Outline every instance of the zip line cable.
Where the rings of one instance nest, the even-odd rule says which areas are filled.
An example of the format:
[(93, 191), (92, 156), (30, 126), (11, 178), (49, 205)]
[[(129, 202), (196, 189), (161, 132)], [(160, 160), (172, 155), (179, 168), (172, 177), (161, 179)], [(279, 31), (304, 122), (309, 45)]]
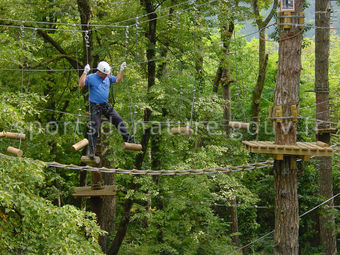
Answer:
[[(196, 64), (195, 62), (199, 60), (197, 60), (197, 56), (193, 55), (194, 62), (193, 67), (193, 80), (192, 103), (190, 117), (189, 128), (191, 128), (193, 119), (194, 112), (194, 108), (196, 97)], [(194, 51), (196, 47), (196, 38), (197, 16), (197, 12), (198, 10), (196, 4), (196, 0), (194, 0), (194, 9), (195, 13), (194, 18), (193, 39), (193, 47)]]
[[(129, 104), (129, 109), (130, 119), (131, 125), (129, 129), (130, 129), (130, 133), (134, 134), (135, 131), (133, 127), (134, 125), (134, 117), (132, 111), (132, 101), (129, 86), (129, 82), (127, 79), (126, 83), (126, 87), (128, 96)], [(128, 42), (129, 36), (129, 28), (130, 27), (126, 26), (125, 35), (125, 53), (124, 55), (126, 60), (128, 54), (127, 53)], [(136, 25), (136, 44), (137, 46), (138, 39), (138, 25)], [(137, 57), (137, 47), (136, 48), (136, 59)], [(137, 21), (136, 24), (138, 24)]]
[[(170, 56), (155, 58), (149, 61), (149, 60), (138, 62), (134, 62), (130, 64), (132, 65), (141, 65), (146, 64), (151, 61), (167, 61), (171, 59), (172, 58), (177, 58), (180, 56), (187, 54), (194, 53), (199, 51), (216, 47), (221, 45), (221, 41), (217, 43), (213, 44), (192, 50), (190, 50), (182, 52), (175, 54), (173, 54)], [(24, 71), (29, 71), (33, 72), (36, 71), (45, 72), (59, 72), (72, 71), (72, 72), (76, 69), (57, 69), (51, 70), (47, 69), (41, 70), (43, 69), (24, 69)], [(235, 39), (231, 39), (230, 42), (235, 40), (239, 40), (243, 38), (246, 38), (252, 35), (257, 34), (260, 30), (256, 31), (249, 34), (248, 34), (240, 36), (239, 37)], [(23, 69), (7, 68), (0, 68), (0, 70), (7, 71), (20, 71)], [(275, 25), (274, 23), (272, 24), (267, 26), (266, 28), (268, 28)], [(80, 71), (83, 69), (80, 69), (76, 71)], [(114, 67), (118, 67), (116, 66), (111, 66)], [(87, 31), (89, 30), (85, 30), (85, 32)], [(73, 31), (75, 30), (70, 30)]]
[[(115, 23), (107, 24), (86, 24), (59, 22), (38, 21), (30, 20), (21, 20), (5, 18), (0, 18), (0, 20), (5, 21), (25, 23), (47, 24), (56, 25), (62, 25), (71, 26), (75, 25), (80, 26), (97, 27), (101, 27), (123, 28), (127, 25), (115, 25), (122, 23), (130, 21), (136, 20), (136, 18), (142, 18), (146, 17), (150, 14), (151, 14), (163, 11), (183, 5), (192, 3), (192, 0), (187, 0), (187, 1), (169, 6), (167, 7), (161, 8), (155, 11), (138, 16), (132, 17), (124, 20), (113, 22)], [(208, 2), (201, 4), (197, 6), (202, 6), (213, 3), (213, 2), (217, 2), (219, 0), (212, 0)], [(340, 29), (337, 27), (318, 27), (316, 28), (325, 29)], [(192, 9), (192, 7), (188, 7), (190, 8), (176, 10), (178, 11), (176, 12), (184, 12), (190, 9)], [(159, 16), (157, 19), (168, 16), (173, 15), (173, 14), (174, 13), (163, 16)], [(306, 27), (315, 27), (317, 26), (307, 25), (303, 25)], [(288, 23), (286, 24), (293, 25), (297, 25), (295, 24)], [(143, 21), (140, 23), (149, 22), (147, 21)], [(132, 24), (128, 26), (133, 26), (136, 24)], [(313, 12), (316, 13), (318, 12)]]
[[(155, 11), (139, 16), (133, 17), (123, 20), (115, 22), (111, 24), (80, 24), (78, 23), (75, 25), (80, 26), (100, 27), (126, 27), (126, 25), (116, 25), (114, 24), (121, 23), (129, 21), (137, 19), (135, 18), (140, 18), (145, 17), (149, 14), (152, 14), (157, 12)], [(74, 25), (73, 23), (53, 22), (43, 21), (23, 20), (19, 20), (4, 18), (0, 18), (0, 20), (7, 21), (16, 22), (33, 23), (42, 24), (61, 25), (65, 25), (70, 26)], [(176, 7), (191, 2), (191, 0), (187, 0), (187, 1), (181, 3), (175, 4), (171, 6), (160, 9), (162, 11)]]
[[(151, 60), (153, 61), (157, 61), (168, 60), (172, 57), (176, 57), (187, 53), (194, 53), (200, 50), (204, 49), (208, 49), (215, 46), (220, 45), (220, 41), (219, 43), (214, 44), (200, 48), (183, 52), (169, 56), (165, 57), (161, 57), (156, 59)], [(26, 69), (23, 71), (44, 71), (48, 72), (55, 71), (74, 71), (74, 69), (58, 69), (52, 70), (30, 69)], [(251, 34), (244, 35), (237, 38), (234, 38), (234, 40), (229, 40), (232, 41), (240, 39), (245, 38), (252, 35), (257, 33), (262, 30), (258, 30), (258, 31), (250, 33)], [(20, 70), (22, 69), (6, 68), (0, 68), (0, 70), (9, 71), (13, 71)], [(136, 65), (145, 64), (149, 62), (150, 61), (143, 61), (141, 62), (137, 62), (135, 63)], [(275, 23), (273, 23), (262, 29), (266, 29), (276, 24)], [(80, 32), (85, 32), (83, 33), (88, 34), (89, 30), (83, 30)], [(79, 31), (74, 29), (72, 30), (67, 30), (72, 32)], [(1, 25), (0, 23), (0, 27), (3, 26), (7, 26), (5, 25)], [(28, 28), (30, 27), (26, 27), (24, 28)]]
[[(81, 117), (88, 118), (88, 115), (84, 114), (76, 114), (71, 112), (61, 111), (53, 109), (43, 108), (36, 108), (43, 111), (48, 111), (60, 113), (72, 115)], [(328, 122), (332, 124), (339, 124), (336, 122), (328, 121), (320, 120), (322, 119), (317, 119), (313, 117), (300, 116), (297, 118), (304, 119), (312, 121), (315, 121)], [(249, 120), (251, 118), (241, 118), (239, 119), (234, 119), (233, 121)], [(177, 123), (179, 122), (174, 122), (162, 121), (158, 122), (157, 120), (157, 123)], [(211, 122), (225, 122), (225, 120), (216, 121), (214, 120)], [(287, 116), (285, 117), (281, 117), (288, 119), (293, 117), (291, 116)], [(264, 122), (268, 122), (266, 121), (261, 121), (260, 123)], [(148, 123), (144, 121), (143, 121), (143, 123)], [(150, 121), (153, 122), (155, 121)], [(203, 121), (198, 121), (201, 122)], [(184, 121), (183, 123), (185, 123)]]
[[(165, 11), (172, 8), (192, 2), (192, 0), (187, 0), (187, 1), (163, 8), (160, 9), (156, 11), (151, 12), (138, 16), (133, 17), (123, 20), (115, 22), (111, 24), (75, 24), (78, 26), (99, 27), (101, 28), (104, 27), (123, 28), (127, 26), (125, 25), (114, 25), (117, 24), (123, 23), (125, 22), (132, 21), (146, 17), (151, 14), (163, 11)], [(62, 25), (66, 25), (71, 26), (74, 24), (72, 23), (59, 23), (55, 22), (37, 21), (17, 20), (5, 18), (0, 18), (0, 20), (6, 21), (17, 22), (32, 23), (43, 24)], [(159, 16), (156, 18), (149, 20), (144, 21), (140, 21), (139, 24), (148, 22), (155, 19), (159, 19), (173, 15), (175, 14), (171, 13), (170, 14)], [(198, 5), (198, 6), (202, 6), (210, 4), (219, 0), (210, 0), (209, 2), (203, 3)], [(180, 9), (176, 12), (184, 12), (188, 10), (192, 9), (192, 7), (189, 7), (185, 9)], [(130, 26), (135, 26), (135, 24), (130, 24), (132, 25), (127, 25)], [(83, 30), (77, 30), (80, 31), (85, 31)]]
[[(21, 37), (21, 47), (23, 51), (24, 45), (24, 27), (23, 23), (20, 27)], [(22, 65), (21, 72), (21, 87), (20, 92), (23, 93), (23, 89), (24, 85), (23, 84), (24, 75), (23, 68), (24, 70), (24, 65)], [(24, 59), (23, 57), (23, 61), (24, 63)]]
[[(76, 140), (76, 136), (78, 129), (80, 121), (81, 113), (81, 89), (78, 85), (78, 108), (77, 123), (75, 128), (75, 132), (74, 137)], [(79, 65), (77, 64), (79, 63), (78, 58), (78, 43), (76, 31), (74, 30), (73, 32), (75, 47), (76, 60), (76, 64), (77, 70), (79, 69)], [(78, 71), (77, 72), (76, 70), (78, 79), (79, 79), (79, 76)], [(75, 25), (74, 28), (75, 29)]]
[[(321, 203), (313, 208), (311, 209), (299, 216), (299, 218), (301, 218), (308, 214), (317, 209), (328, 202), (334, 199), (338, 196), (340, 195), (340, 193), (337, 194)], [(271, 231), (257, 239), (243, 246), (236, 251), (240, 251), (257, 242), (263, 239), (269, 235), (275, 232), (273, 230)], [(234, 254), (236, 252), (235, 250)]]

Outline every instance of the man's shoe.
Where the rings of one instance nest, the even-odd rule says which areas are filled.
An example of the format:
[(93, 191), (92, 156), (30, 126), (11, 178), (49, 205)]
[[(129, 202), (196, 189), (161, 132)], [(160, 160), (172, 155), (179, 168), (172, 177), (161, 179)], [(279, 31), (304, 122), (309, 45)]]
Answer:
[(129, 143), (138, 144), (138, 143), (134, 138), (133, 136), (129, 136), (126, 142)]
[(94, 153), (93, 152), (89, 152), (88, 156), (90, 160), (94, 160)]

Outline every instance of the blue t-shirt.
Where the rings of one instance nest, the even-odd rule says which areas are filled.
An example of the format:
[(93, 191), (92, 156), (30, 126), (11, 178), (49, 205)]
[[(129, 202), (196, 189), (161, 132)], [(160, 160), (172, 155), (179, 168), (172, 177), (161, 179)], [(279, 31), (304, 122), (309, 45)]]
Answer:
[(90, 102), (97, 103), (107, 103), (108, 101), (109, 92), (110, 84), (116, 82), (116, 78), (115, 76), (109, 77), (108, 76), (104, 79), (100, 77), (97, 73), (93, 73), (93, 74), (88, 75), (85, 80), (85, 86), (89, 86), (90, 91), (89, 94), (90, 99), (89, 97)]

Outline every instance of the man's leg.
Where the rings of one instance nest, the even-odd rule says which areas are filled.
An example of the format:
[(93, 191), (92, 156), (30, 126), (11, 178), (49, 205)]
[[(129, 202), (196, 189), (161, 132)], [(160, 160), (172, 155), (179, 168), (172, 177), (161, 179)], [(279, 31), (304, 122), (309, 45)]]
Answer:
[(130, 142), (135, 143), (134, 139), (132, 137), (129, 133), (126, 127), (122, 118), (110, 104), (107, 104), (103, 113), (109, 120), (112, 124), (114, 124), (122, 136), (124, 141), (126, 142)]
[(94, 158), (96, 145), (97, 139), (99, 134), (99, 130), (101, 126), (101, 112), (99, 108), (93, 104), (91, 107), (90, 122), (88, 134), (89, 142), (89, 156), (92, 160)]

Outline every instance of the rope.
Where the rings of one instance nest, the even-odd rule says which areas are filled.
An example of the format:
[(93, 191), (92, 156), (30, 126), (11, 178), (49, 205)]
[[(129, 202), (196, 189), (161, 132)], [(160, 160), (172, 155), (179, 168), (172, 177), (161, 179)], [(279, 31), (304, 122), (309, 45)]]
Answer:
[[(167, 61), (172, 59), (170, 58), (178, 58), (178, 57), (186, 54), (190, 54), (204, 50), (212, 48), (220, 47), (221, 46), (221, 42), (217, 42), (217, 43), (206, 46), (192, 50), (190, 50), (174, 54), (170, 56), (155, 58), (151, 60), (150, 61)], [(35, 72), (33, 71), (48, 72), (64, 72), (69, 71), (73, 72), (75, 70), (73, 69), (56, 69), (52, 70), (48, 69), (41, 70), (43, 69), (24, 69), (24, 71), (28, 71)], [(242, 35), (235, 39), (231, 39), (230, 42), (242, 39), (242, 38), (246, 38), (253, 35), (258, 33), (260, 30), (248, 34), (244, 35)], [(21, 69), (13, 68), (0, 68), (0, 70), (7, 71), (21, 71)], [(131, 65), (140, 65), (147, 64), (150, 60), (148, 60), (144, 61), (131, 63)], [(275, 25), (274, 23), (272, 24), (267, 26), (266, 28), (268, 28)], [(79, 72), (83, 69), (78, 69)], [(72, 32), (75, 30), (68, 30)], [(81, 31), (84, 32), (89, 31), (87, 30), (85, 31)], [(118, 67), (116, 66), (111, 66), (114, 67)], [(0, 27), (2, 26), (4, 25), (0, 25)], [(29, 27), (25, 27), (26, 29)]]
[[(0, 18), (0, 20), (6, 21), (17, 22), (30, 23), (45, 24), (62, 25), (66, 25), (70, 26), (75, 25), (81, 26), (100, 27), (115, 27), (113, 28), (120, 27), (126, 27), (122, 25), (113, 25), (129, 21), (134, 20), (137, 18), (140, 18), (145, 17), (150, 14), (156, 13), (156, 11), (154, 11), (143, 15), (130, 18), (120, 21), (116, 22), (112, 24), (79, 24), (67, 23), (53, 22), (41, 21), (17, 20), (5, 18)], [(187, 3), (191, 3), (191, 0), (188, 0), (181, 3), (175, 4), (174, 5), (163, 8), (160, 10), (165, 10), (173, 8)]]
[[(23, 23), (20, 27), (21, 35), (21, 45), (23, 51), (24, 49), (23, 50), (24, 46), (24, 26)], [(23, 88), (24, 84), (23, 86), (24, 72), (23, 74), (24, 70), (23, 72), (24, 66), (24, 57), (23, 60), (21, 71), (21, 87), (20, 92), (23, 93)]]
[[(193, 93), (191, 110), (190, 117), (189, 127), (191, 127), (193, 118), (195, 101), (196, 97), (196, 74), (195, 55), (193, 55), (194, 59), (193, 72)], [(193, 40), (193, 48), (195, 51), (196, 47), (196, 29), (195, 29), (197, 25), (197, 5), (196, 0), (194, 0), (194, 9), (195, 13), (194, 18), (194, 23)]]
[(12, 156), (10, 156), (0, 153), (0, 157), (2, 157), (13, 160), (23, 160), (29, 162), (40, 162), (44, 164), (49, 167), (54, 167), (63, 169), (74, 170), (95, 172), (108, 173), (124, 174), (135, 175), (159, 175), (157, 176), (168, 175), (172, 176), (181, 175), (192, 175), (215, 174), (222, 173), (227, 174), (259, 169), (272, 167), (274, 162), (273, 160), (269, 160), (262, 162), (258, 162), (237, 166), (231, 166), (211, 168), (195, 169), (188, 169), (158, 170), (136, 170), (138, 169), (129, 170), (118, 168), (110, 168), (102, 167), (100, 168), (88, 166), (80, 166), (72, 164), (64, 164), (56, 162), (47, 162), (25, 158), (19, 158)]
[[(76, 136), (78, 129), (80, 121), (81, 113), (81, 90), (79, 86), (78, 87), (78, 112), (76, 125), (74, 135), (74, 139), (76, 139)], [(76, 60), (76, 66), (78, 71), (79, 69), (78, 62), (79, 64), (78, 57), (78, 47), (77, 45), (78, 43), (76, 31), (74, 30), (73, 33), (75, 46)], [(77, 70), (77, 77), (79, 76)], [(74, 28), (75, 29), (75, 25)]]
[[(332, 197), (326, 200), (320, 204), (311, 209), (299, 216), (299, 218), (301, 218), (308, 214), (317, 209), (331, 200), (332, 200), (338, 196), (340, 195), (340, 192)], [(274, 231), (273, 229), (272, 231), (251, 242), (243, 246), (236, 251), (239, 251), (259, 241), (263, 239), (267, 236), (275, 232)]]
[[(148, 13), (143, 15), (134, 17), (124, 20), (108, 25), (104, 24), (105, 25), (97, 24), (99, 25), (94, 24), (90, 25), (91, 24), (75, 24), (78, 25), (94, 27), (103, 28), (108, 27), (119, 28), (123, 28), (126, 26), (124, 25), (113, 25), (116, 24), (123, 23), (125, 22), (134, 20), (145, 17), (151, 13)], [(161, 10), (165, 10), (171, 8), (187, 3), (191, 3), (193, 1), (189, 0), (188, 1), (171, 6), (167, 7)], [(38, 27), (39, 29), (48, 30), (54, 30), (73, 31), (70, 29), (50, 28), (42, 28)], [(151, 20), (156, 20), (167, 17), (173, 15), (173, 13), (169, 14), (168, 14), (161, 16), (162, 15), (157, 15), (157, 17)], [(73, 23), (58, 23), (50, 22), (52, 23), (47, 22), (47, 24), (54, 24), (59, 25), (57, 24), (64, 25), (73, 25)], [(216, 0), (212, 0), (205, 3), (196, 6), (204, 6), (212, 3), (218, 1)], [(188, 8), (183, 9), (176, 12), (180, 12), (184, 13), (189, 10), (193, 8), (192, 7), (188, 7)], [(39, 23), (43, 23), (44, 22), (34, 21), (26, 21), (24, 20), (20, 22), (26, 23), (25, 22)], [(14, 27), (18, 27), (20, 26), (14, 25), (0, 25), (1, 26)], [(0, 20), (9, 21), (19, 21), (21, 20), (1, 19)], [(140, 23), (140, 24), (149, 22), (150, 20), (146, 20), (141, 22)], [(85, 30), (76, 30), (78, 31), (85, 32)], [(128, 26), (135, 26), (135, 24), (132, 24)], [(152, 12), (152, 13), (156, 13), (157, 12)]]
[[(26, 158), (21, 158), (21, 159), (29, 162), (32, 161), (38, 161), (44, 164), (49, 167), (53, 167), (65, 169), (85, 171), (94, 171), (106, 173), (128, 174), (131, 175), (173, 175), (171, 176), (180, 175), (201, 175), (206, 174), (229, 173), (241, 172), (245, 171), (273, 167), (274, 161), (272, 160), (263, 161), (263, 162), (248, 163), (244, 165), (234, 166), (217, 167), (213, 168), (189, 169), (158, 170), (136, 170), (138, 169), (129, 170), (118, 168), (108, 168), (102, 167), (100, 168), (88, 166), (81, 166), (70, 164), (64, 164), (56, 162), (46, 162), (38, 160), (34, 160)], [(10, 156), (0, 153), (0, 157), (17, 160), (19, 158), (12, 156)], [(333, 145), (329, 147), (333, 148), (339, 145), (337, 144)], [(340, 150), (338, 149), (334, 149), (334, 152)], [(296, 161), (302, 161), (300, 158)], [(310, 157), (315, 159), (315, 156)]]

